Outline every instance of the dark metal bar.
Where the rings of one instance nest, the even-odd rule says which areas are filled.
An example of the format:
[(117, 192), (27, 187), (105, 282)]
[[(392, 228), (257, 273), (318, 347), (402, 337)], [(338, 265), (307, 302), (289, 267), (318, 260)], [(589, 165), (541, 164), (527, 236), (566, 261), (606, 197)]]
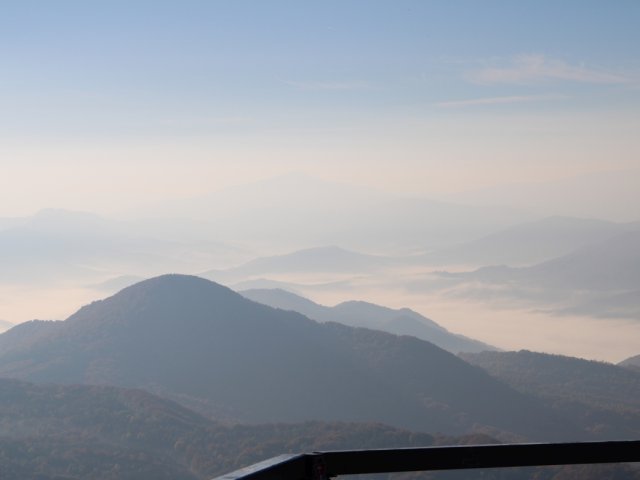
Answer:
[(309, 463), (308, 454), (284, 454), (229, 473), (216, 478), (215, 480), (285, 480), (283, 479), (292, 480), (310, 478), (311, 472), (307, 471)]
[(611, 463), (640, 461), (640, 441), (620, 441), (615, 442), (566, 443), (562, 444), (518, 444), (416, 448), (381, 450), (341, 451), (327, 452), (323, 453), (330, 476), (352, 474), (462, 469), (576, 464)]
[(322, 480), (339, 475), (464, 469), (584, 464), (632, 462), (640, 462), (640, 441), (614, 441), (612, 442), (596, 442), (545, 444), (512, 444), (389, 449), (316, 452), (312, 454), (282, 455), (220, 477), (214, 480)]

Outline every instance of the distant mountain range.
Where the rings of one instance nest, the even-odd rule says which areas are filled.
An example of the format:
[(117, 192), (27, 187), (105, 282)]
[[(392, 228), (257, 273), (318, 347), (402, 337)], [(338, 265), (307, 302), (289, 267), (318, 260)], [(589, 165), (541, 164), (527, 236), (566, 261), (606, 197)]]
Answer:
[(638, 290), (631, 290), (620, 293), (605, 293), (590, 292), (587, 298), (583, 298), (574, 304), (566, 307), (554, 309), (555, 312), (562, 314), (592, 316), (592, 317), (609, 318), (640, 319), (640, 289)]
[(439, 196), (443, 201), (477, 205), (510, 205), (516, 208), (547, 216), (553, 213), (566, 216), (602, 218), (623, 222), (636, 221), (640, 218), (640, 190), (637, 186), (640, 182), (640, 168), (624, 170), (595, 172), (544, 182), (525, 182), (514, 184), (505, 184)]
[[(128, 478), (203, 480), (281, 453), (335, 449), (402, 447), (463, 443), (492, 443), (495, 439), (544, 441), (637, 438), (640, 433), (640, 372), (609, 364), (530, 352), (498, 352), (464, 353), (459, 358), (424, 340), (330, 322), (320, 324), (295, 312), (264, 306), (203, 278), (178, 275), (167, 275), (139, 282), (106, 299), (85, 306), (65, 321), (34, 321), (21, 324), (0, 335), (0, 383), (0, 462), (3, 480), (41, 479)], [(329, 309), (284, 291), (274, 295), (323, 316), (341, 314), (344, 319), (384, 325), (399, 315), (439, 331), (438, 325), (408, 309), (395, 310), (361, 302), (348, 302)], [(640, 474), (628, 466), (607, 466), (482, 472), (483, 478), (509, 480), (575, 478), (640, 478)], [(462, 472), (424, 477), (463, 480), (468, 474)], [(440, 431), (448, 435), (475, 431), (471, 436), (455, 437), (425, 433)], [(249, 292), (256, 296), (272, 297), (275, 292)], [(247, 422), (288, 422), (249, 426)], [(404, 425), (424, 433), (415, 433), (399, 428)]]
[(640, 231), (640, 222), (630, 223), (617, 223), (600, 220), (556, 216), (517, 225), (472, 241), (438, 250), (425, 255), (422, 259), (432, 263), (486, 266), (487, 265), (499, 265), (522, 266), (534, 264), (572, 253), (577, 250), (605, 241), (626, 232)]
[(22, 337), (13, 349), (0, 351), (0, 372), (2, 376), (41, 382), (103, 384), (145, 388), (219, 418), (256, 422), (323, 420), (328, 421), (377, 421), (418, 430), (463, 433), (476, 430), (533, 439), (579, 438), (584, 434), (578, 427), (564, 421), (532, 397), (516, 392), (479, 369), (426, 341), (332, 323), (320, 324), (294, 312), (275, 309), (251, 301), (226, 288), (197, 277), (169, 275), (140, 282), (107, 299), (87, 305), (63, 322), (37, 323), (0, 334), (0, 342), (14, 343), (11, 337)]
[(211, 194), (155, 206), (147, 212), (141, 212), (140, 216), (144, 217), (160, 211), (169, 218), (193, 218), (208, 222), (221, 240), (230, 244), (253, 244), (268, 251), (277, 248), (296, 249), (310, 245), (332, 245), (338, 237), (340, 244), (350, 249), (369, 251), (410, 251), (473, 239), (511, 225), (538, 218), (525, 211), (504, 207), (486, 206), (478, 208), (455, 202), (449, 203), (426, 198), (399, 195), (373, 189), (323, 180), (302, 174), (289, 174), (245, 185), (225, 189)]
[(350, 301), (341, 303), (333, 307), (329, 307), (317, 304), (303, 297), (281, 289), (254, 289), (239, 292), (244, 296), (252, 300), (277, 308), (295, 311), (315, 320), (323, 322), (336, 322), (355, 327), (364, 327), (384, 331), (398, 335), (410, 335), (430, 342), (452, 353), (467, 352), (477, 352), (487, 350), (496, 350), (496, 348), (486, 344), (461, 335), (453, 334), (433, 321), (407, 308), (399, 309), (393, 309), (361, 301)]
[[(0, 219), (0, 292), (10, 300), (0, 305), (0, 316), (14, 323), (30, 318), (65, 317), (73, 307), (103, 293), (110, 294), (141, 279), (167, 272), (195, 273), (237, 289), (280, 288), (309, 295), (326, 293), (334, 298), (339, 291), (343, 298), (370, 296), (363, 290), (370, 286), (399, 289), (410, 294), (427, 291), (435, 296), (445, 287), (465, 285), (453, 293), (483, 299), (499, 295), (557, 314), (588, 315), (600, 317), (639, 318), (638, 285), (614, 289), (601, 287), (606, 278), (615, 278), (634, 266), (611, 267), (611, 274), (602, 275), (600, 266), (573, 276), (583, 283), (588, 279), (602, 282), (584, 295), (583, 286), (563, 274), (561, 264), (553, 271), (541, 272), (542, 265), (616, 239), (639, 224), (618, 224), (604, 221), (557, 217), (526, 223), (527, 215), (489, 213), (463, 207), (435, 203), (421, 211), (423, 199), (411, 199), (307, 178), (287, 177), (262, 183), (257, 193), (267, 199), (256, 207), (245, 188), (219, 194), (220, 203), (202, 205), (203, 209), (213, 208), (217, 213), (206, 220), (172, 220), (168, 210), (166, 219), (118, 221), (87, 213), (48, 209), (26, 218)], [(319, 226), (300, 228), (309, 221), (302, 219), (304, 203), (312, 201), (311, 194), (326, 195), (329, 201), (354, 200), (326, 221), (335, 222), (333, 233), (354, 229), (360, 221), (369, 225), (361, 237), (334, 235)], [(269, 215), (260, 216), (261, 208), (276, 209), (291, 200), (284, 192), (298, 184), (308, 186), (309, 197), (294, 206), (301, 223), (285, 218), (289, 225), (270, 239)], [(257, 217), (255, 229), (265, 228), (266, 234), (240, 236), (244, 220), (233, 217), (234, 208)], [(437, 268), (455, 271), (464, 268), (468, 272), (433, 278), (432, 271)], [(55, 299), (51, 312), (41, 307), (47, 295)], [(241, 239), (263, 239), (253, 251)], [(342, 246), (305, 247), (334, 241), (340, 237)], [(231, 244), (221, 241), (228, 231), (239, 242)], [(340, 215), (354, 209), (359, 211), (348, 221)], [(584, 256), (584, 261), (593, 263), (595, 251)], [(484, 215), (498, 215), (486, 224)], [(290, 253), (269, 256), (273, 251)], [(486, 268), (471, 272), (479, 264)], [(390, 217), (380, 222), (377, 215)], [(423, 220), (409, 222), (416, 215)], [(374, 255), (361, 252), (389, 252)], [(403, 240), (394, 245), (391, 238)], [(530, 266), (527, 272), (517, 266)], [(396, 230), (393, 222), (403, 223)], [(614, 264), (606, 260), (601, 267)]]
[(210, 270), (201, 274), (202, 277), (227, 284), (270, 275), (295, 274), (330, 274), (334, 275), (368, 273), (393, 264), (393, 259), (381, 256), (368, 255), (351, 251), (335, 246), (327, 246), (304, 249), (281, 255), (257, 258), (237, 267), (224, 270)]
[[(640, 308), (640, 297), (634, 294), (640, 286), (637, 277), (639, 223), (624, 224), (595, 220), (561, 217), (551, 217), (543, 220), (521, 224), (476, 240), (422, 254), (395, 257), (368, 255), (336, 247), (320, 247), (298, 250), (288, 254), (258, 258), (234, 268), (204, 272), (201, 276), (233, 286), (236, 290), (277, 288), (309, 294), (330, 290), (357, 293), (358, 288), (368, 281), (414, 291), (425, 288), (431, 291), (458, 285), (466, 287), (456, 291), (463, 296), (467, 290), (472, 297), (491, 298), (496, 295), (527, 302), (540, 309), (552, 310), (556, 314), (573, 314), (606, 317), (636, 318)], [(466, 267), (467, 271), (450, 273), (437, 271), (435, 281), (430, 272), (439, 265), (456, 268)], [(484, 265), (475, 271), (467, 270), (474, 265)]]
[[(569, 254), (528, 267), (488, 266), (470, 272), (440, 273), (440, 277), (448, 284), (476, 284), (472, 289), (478, 289), (485, 285), (487, 297), (496, 291), (500, 295), (528, 300), (540, 306), (547, 302), (556, 303), (550, 308), (559, 313), (579, 312), (596, 316), (605, 316), (635, 318), (640, 309), (640, 297), (635, 294), (640, 288), (640, 231), (629, 231), (577, 250)], [(492, 286), (502, 287), (497, 289)]]
[(146, 275), (154, 275), (167, 270), (171, 271), (197, 268), (203, 262), (212, 262), (221, 258), (242, 258), (237, 249), (201, 238), (198, 242), (188, 243), (162, 240), (148, 235), (138, 224), (111, 220), (91, 213), (51, 209), (46, 209), (28, 217), (8, 219), (0, 219), (0, 261), (3, 266), (0, 276), (0, 284), (49, 284), (53, 282), (57, 284), (88, 285), (131, 272)]
[(586, 247), (569, 254), (529, 267), (516, 268), (504, 266), (494, 266), (484, 267), (472, 272), (454, 273), (449, 277), (494, 283), (511, 283), (515, 282), (558, 289), (584, 289), (602, 292), (640, 288), (640, 231), (623, 233), (612, 238)]

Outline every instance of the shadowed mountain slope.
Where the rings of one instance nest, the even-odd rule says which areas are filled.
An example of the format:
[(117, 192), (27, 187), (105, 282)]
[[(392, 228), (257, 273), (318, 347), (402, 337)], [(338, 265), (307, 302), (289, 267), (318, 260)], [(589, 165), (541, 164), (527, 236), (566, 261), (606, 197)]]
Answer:
[[(37, 385), (13, 380), (0, 379), (0, 473), (3, 480), (83, 480), (87, 479), (104, 480), (205, 480), (280, 454), (326, 450), (419, 447), (443, 445), (496, 443), (496, 439), (483, 435), (471, 435), (459, 437), (437, 436), (398, 429), (380, 424), (307, 422), (299, 424), (239, 425), (230, 426), (213, 422), (176, 404), (143, 391), (102, 386)], [(534, 474), (538, 480), (558, 479), (558, 473), (571, 473), (571, 467), (549, 469), (517, 469), (480, 471), (475, 473), (488, 480), (526, 480)], [(608, 478), (638, 479), (626, 466), (588, 467), (579, 478), (583, 479)], [(454, 472), (415, 474), (411, 478), (454, 480), (468, 479), (468, 471)], [(378, 480), (388, 480), (388, 475), (377, 475)]]
[[(431, 435), (409, 432), (378, 424), (328, 423), (314, 423), (253, 426), (225, 426), (211, 421), (179, 405), (143, 391), (103, 386), (38, 385), (0, 378), (0, 476), (5, 480), (44, 479), (151, 479), (192, 480), (209, 478), (282, 453), (322, 449), (427, 446), (438, 442)], [(493, 441), (479, 436), (475, 441)], [(474, 441), (462, 438), (451, 441)]]
[(517, 352), (484, 352), (476, 354), (461, 354), (462, 358), (485, 369), (490, 373), (518, 390), (543, 399), (566, 417), (603, 437), (614, 438), (637, 438), (640, 434), (640, 373), (611, 364), (557, 355), (552, 355), (527, 351)]
[(451, 333), (433, 321), (407, 308), (399, 309), (393, 309), (361, 301), (347, 301), (333, 307), (323, 306), (293, 293), (279, 289), (253, 289), (239, 292), (244, 296), (252, 300), (277, 308), (295, 311), (315, 320), (323, 322), (336, 322), (351, 326), (370, 328), (384, 331), (398, 335), (410, 335), (432, 343), (452, 353), (457, 353), (462, 351), (475, 352), (496, 349), (491, 346), (469, 338)]
[(43, 337), (47, 336), (57, 328), (63, 325), (61, 321), (32, 320), (15, 325), (0, 336), (0, 355), (4, 355), (14, 351), (20, 351), (29, 347)]
[(85, 306), (45, 336), (18, 351), (0, 352), (0, 375), (44, 382), (105, 384), (146, 388), (181, 400), (205, 402), (210, 409), (248, 422), (321, 420), (376, 421), (425, 431), (460, 432), (482, 429), (515, 433), (533, 439), (578, 438), (582, 433), (527, 396), (516, 392), (483, 372), (428, 342), (366, 329), (348, 327), (335, 323), (320, 324), (294, 313), (255, 303), (224, 287), (194, 276), (166, 275), (138, 283), (109, 298)]

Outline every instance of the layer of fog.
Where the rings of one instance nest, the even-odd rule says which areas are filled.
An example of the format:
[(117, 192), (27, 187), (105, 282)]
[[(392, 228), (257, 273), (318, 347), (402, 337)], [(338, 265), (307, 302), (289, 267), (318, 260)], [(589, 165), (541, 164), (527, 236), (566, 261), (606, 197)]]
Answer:
[[(384, 275), (358, 276), (304, 273), (296, 275), (289, 274), (273, 275), (270, 280), (241, 282), (233, 288), (237, 289), (254, 286), (278, 286), (287, 288), (322, 304), (331, 305), (350, 300), (362, 300), (395, 308), (408, 307), (435, 321), (447, 329), (507, 350), (525, 349), (616, 362), (637, 354), (640, 343), (640, 321), (616, 318), (594, 318), (584, 315), (564, 315), (521, 307), (507, 302), (475, 300), (454, 295), (452, 290), (418, 292), (407, 289), (397, 280), (404, 275), (423, 277), (424, 272), (417, 273), (415, 266), (403, 272), (397, 270), (389, 277)], [(69, 286), (49, 287), (1, 286), (0, 293), (1, 317), (10, 320), (14, 323), (31, 319), (64, 319), (81, 306), (111, 294), (137, 278), (131, 277), (103, 285), (74, 288)]]
[[(214, 193), (130, 215), (128, 219), (110, 219), (84, 213), (48, 210), (29, 217), (0, 219), (0, 241), (3, 269), (0, 273), (0, 318), (13, 324), (32, 319), (64, 319), (83, 305), (104, 297), (140, 279), (169, 272), (201, 275), (237, 289), (278, 287), (293, 290), (325, 305), (350, 300), (364, 300), (386, 306), (411, 308), (451, 330), (505, 349), (529, 349), (614, 361), (639, 353), (640, 339), (637, 293), (640, 289), (633, 281), (621, 289), (605, 289), (539, 288), (550, 277), (538, 276), (538, 283), (514, 281), (500, 269), (502, 284), (491, 276), (468, 273), (447, 276), (433, 271), (472, 272), (479, 267), (501, 263), (522, 267), (601, 245), (594, 251), (620, 253), (618, 248), (608, 249), (608, 243), (640, 229), (640, 223), (619, 223), (606, 219), (543, 217), (554, 209), (542, 201), (538, 214), (510, 207), (480, 206), (480, 199), (472, 206), (397, 195), (294, 175)], [(622, 195), (614, 198), (576, 190), (573, 205), (586, 196), (613, 209), (619, 202), (637, 198), (618, 174), (605, 178), (608, 188), (617, 181)], [(636, 248), (633, 241), (621, 259), (633, 279), (638, 276)], [(572, 180), (574, 187), (591, 185), (593, 178)], [(587, 254), (583, 258), (605, 258), (605, 253)], [(593, 277), (599, 281), (596, 263)], [(503, 204), (516, 196), (501, 198)]]

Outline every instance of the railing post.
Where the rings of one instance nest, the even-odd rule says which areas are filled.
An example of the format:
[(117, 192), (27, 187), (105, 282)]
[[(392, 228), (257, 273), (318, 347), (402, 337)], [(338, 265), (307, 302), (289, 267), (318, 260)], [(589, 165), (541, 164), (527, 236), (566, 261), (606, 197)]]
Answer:
[(329, 472), (327, 471), (327, 467), (325, 459), (323, 454), (319, 452), (315, 452), (308, 455), (308, 459), (310, 466), (310, 473), (309, 480), (329, 480), (330, 476)]

